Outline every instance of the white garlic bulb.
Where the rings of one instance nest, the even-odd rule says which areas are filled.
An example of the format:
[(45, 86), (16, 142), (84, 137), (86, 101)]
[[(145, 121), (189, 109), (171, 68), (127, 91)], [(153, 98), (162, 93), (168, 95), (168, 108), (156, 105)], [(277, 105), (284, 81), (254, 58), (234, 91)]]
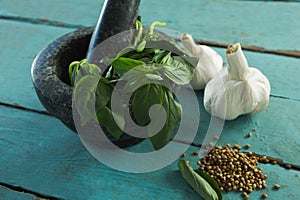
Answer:
[(204, 88), (208, 82), (212, 79), (215, 74), (222, 69), (223, 65), (223, 60), (221, 56), (215, 51), (211, 48), (205, 45), (196, 45), (191, 35), (187, 34), (183, 34), (181, 37), (181, 40), (185, 48), (194, 56), (200, 59), (195, 69), (194, 75), (190, 83), (193, 88), (193, 89), (197, 90), (204, 89)]
[(267, 107), (269, 102), (270, 90), (271, 90), (269, 81), (258, 69), (249, 67), (246, 59), (239, 43), (229, 46), (226, 52), (226, 55), (229, 67), (225, 68), (208, 83), (205, 89), (204, 98), (204, 105), (206, 110), (213, 115), (228, 120), (236, 119), (239, 115), (255, 113), (260, 111)]

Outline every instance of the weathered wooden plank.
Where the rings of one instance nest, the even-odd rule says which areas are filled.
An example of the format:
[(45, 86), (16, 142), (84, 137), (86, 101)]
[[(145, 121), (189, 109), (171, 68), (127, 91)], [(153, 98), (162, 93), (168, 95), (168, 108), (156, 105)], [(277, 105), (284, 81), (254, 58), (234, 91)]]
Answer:
[(37, 198), (33, 195), (26, 193), (19, 192), (8, 189), (4, 187), (0, 186), (0, 199), (7, 200), (37, 200)]
[(71, 31), (73, 29), (67, 29), (55, 27), (35, 25), (1, 20), (0, 23), (0, 35), (1, 41), (0, 58), (1, 56), (0, 65), (1, 74), (0, 77), (0, 101), (13, 104), (15, 103), (35, 109), (43, 109), (40, 103), (39, 103), (35, 94), (31, 79), (30, 73), (32, 61), (39, 51), (47, 45), (53, 40)]
[(269, 49), (280, 49), (299, 50), (300, 39), (300, 30), (296, 28), (300, 26), (300, 13), (299, 15), (300, 3), (268, 2), (232, 1), (209, 1), (211, 0), (199, 1), (195, 0), (186, 2), (176, 1), (142, 1), (141, 13), (144, 18), (144, 22), (148, 24), (155, 20), (166, 21), (169, 28), (182, 32), (190, 32), (197, 39), (225, 43), (231, 43), (237, 41), (247, 45), (254, 45), (263, 47)]
[[(156, 172), (145, 174), (131, 174), (115, 171), (96, 161), (85, 149), (77, 136), (65, 128), (58, 120), (51, 117), (0, 106), (0, 181), (30, 189), (39, 193), (60, 198), (73, 199), (200, 199), (183, 181), (178, 173), (176, 163)], [(141, 10), (145, 24), (149, 24), (154, 20), (167, 21), (170, 28), (192, 33), (195, 38), (226, 43), (239, 40), (242, 44), (256, 45), (274, 49), (299, 49), (299, 29), (295, 28), (299, 26), (298, 13), (299, 5), (295, 4), (255, 2), (197, 1), (185, 2), (183, 6), (179, 2), (159, 1), (142, 1)], [(245, 52), (250, 65), (256, 66), (264, 72), (271, 82), (273, 95), (284, 97), (288, 99), (272, 98), (269, 109), (252, 116), (245, 116), (230, 122), (226, 122), (223, 133), (218, 143), (222, 145), (228, 143), (251, 144), (251, 151), (281, 158), (288, 162), (299, 164), (299, 98), (299, 79), (298, 79), (300, 59), (296, 59), (263, 54)], [(72, 30), (46, 26), (40, 26), (1, 20), (0, 25), (1, 48), (0, 53), (0, 67), (1, 71), (0, 82), (0, 100), (9, 103), (17, 103), (30, 108), (42, 109), (34, 93), (29, 73), (32, 60), (38, 51), (52, 40), (63, 34)], [(99, 9), (98, 5), (100, 1), (93, 1), (88, 3), (81, 1), (48, 1), (39, 2), (32, 0), (19, 2), (17, 7), (10, 1), (1, 1), (0, 15), (18, 15), (27, 17), (46, 18), (71, 23), (89, 25), (94, 24), (98, 16)], [(277, 166), (261, 165), (269, 177), (267, 181), (269, 188), (264, 191), (259, 191), (251, 194), (251, 198), (259, 199), (261, 194), (265, 192), (269, 194), (270, 199), (299, 199), (298, 190), (300, 186), (299, 172), (293, 171), (288, 171)], [(201, 142), (201, 133), (205, 131), (210, 117), (203, 109), (200, 91), (199, 96), (201, 111), (201, 126), (195, 142)], [(26, 199), (28, 194), (8, 191), (0, 187), (0, 199), (18, 199)], [(240, 199), (240, 195), (236, 193), (227, 193), (224, 199)], [(147, 144), (145, 142), (131, 149), (136, 151), (145, 150)], [(253, 128), (257, 131), (248, 140), (242, 137)], [(278, 191), (273, 191), (270, 186), (278, 182), (283, 188)], [(195, 168), (197, 159), (195, 156), (190, 158)], [(224, 49), (217, 49), (222, 54), (224, 58)], [(188, 154), (197, 148), (191, 147)]]
[[(299, 171), (287, 170), (276, 165), (270, 165), (260, 164), (257, 166), (263, 168), (263, 173), (269, 177), (266, 180), (267, 188), (262, 190), (254, 190), (250, 195), (250, 199), (261, 199), (261, 195), (265, 193), (268, 194), (269, 199), (275, 200), (286, 199), (295, 199), (299, 200), (299, 194), (298, 189), (300, 186), (300, 175)], [(223, 192), (222, 194), (224, 200), (239, 200), (243, 199), (240, 192)], [(273, 187), (274, 184), (279, 184), (282, 188), (278, 190), (274, 190)], [(193, 157), (190, 157), (191, 163), (195, 163), (197, 159), (194, 155)]]
[(22, 111), (18, 111), (8, 108), (0, 107), (0, 143), (2, 155), (0, 159), (0, 180), (4, 181), (12, 185), (20, 185), (29, 189), (45, 195), (49, 195), (60, 198), (73, 199), (166, 199), (170, 198), (175, 199), (198, 199), (198, 196), (191, 191), (180, 178), (179, 173), (175, 172), (177, 168), (175, 164), (167, 168), (157, 172), (145, 174), (132, 174), (120, 172), (110, 169), (94, 159), (85, 149), (77, 136), (66, 129), (62, 124), (52, 117)]
[[(69, 199), (200, 199), (181, 178), (175, 162), (171, 165), (158, 171), (144, 174), (133, 174), (116, 171), (105, 166), (93, 158), (86, 150), (77, 136), (68, 130), (56, 119), (48, 116), (22, 111), (17, 111), (10, 108), (0, 107), (0, 152), (2, 152), (0, 159), (0, 180), (12, 185), (18, 185), (45, 195)], [(296, 140), (290, 145), (291, 134), (287, 134), (279, 140), (278, 134), (273, 131), (268, 134), (253, 136), (250, 150), (262, 147), (262, 152), (266, 154), (285, 156), (286, 161), (298, 162), (297, 153), (299, 149), (299, 144)], [(264, 168), (269, 175), (268, 181), (270, 185), (277, 183), (284, 186), (282, 190), (274, 192), (269, 188), (267, 192), (276, 195), (276, 199), (281, 199), (287, 196), (296, 197), (299, 186), (299, 172), (284, 170), (278, 166), (265, 165)], [(225, 126), (224, 133), (221, 137), (219, 143), (237, 143), (241, 144), (245, 141), (242, 130), (248, 130), (254, 127), (252, 123), (238, 123)], [(225, 199), (239, 199), (239, 193), (224, 193)], [(276, 152), (272, 145), (280, 141), (287, 149), (278, 149), (280, 153)], [(261, 121), (257, 119), (262, 125), (255, 127), (258, 133), (262, 133), (268, 129)], [(145, 145), (141, 144), (132, 148), (136, 151), (144, 150)], [(197, 156), (188, 156), (192, 161), (192, 165), (196, 167)], [(268, 115), (268, 119), (281, 119), (272, 113)], [(253, 197), (259, 197), (263, 191), (253, 192)], [(298, 130), (298, 126), (288, 128), (291, 133)], [(187, 154), (189, 155), (198, 148), (191, 147)], [(296, 123), (295, 118), (289, 123)], [(274, 106), (281, 106), (273, 102)], [(266, 144), (271, 145), (266, 148)]]
[[(29, 108), (38, 109), (43, 109), (36, 97), (31, 81), (30, 72), (31, 64), (35, 56), (44, 46), (48, 45), (51, 41), (68, 32), (73, 30), (46, 26), (28, 24), (1, 20), (0, 23), (0, 36), (5, 39), (1, 40), (1, 44), (0, 57), (1, 55), (0, 66), (1, 71), (0, 80), (0, 84), (4, 87), (0, 87), (0, 101), (8, 103), (16, 103)], [(259, 68), (270, 80), (272, 88), (272, 94), (289, 98), (300, 99), (300, 95), (298, 87), (300, 80), (297, 78), (299, 73), (300, 59), (264, 54), (249, 52), (245, 52), (250, 65)], [(215, 48), (220, 53), (225, 61), (225, 49)], [(26, 35), (26, 40), (24, 39), (24, 35)]]
[(300, 151), (300, 136), (299, 132), (300, 128), (300, 116), (299, 112), (300, 108), (300, 102), (298, 101), (285, 100), (277, 98), (271, 98), (269, 107), (264, 111), (251, 116), (251, 115), (243, 117), (234, 121), (226, 123), (223, 134), (228, 134), (227, 138), (231, 138), (231, 142), (227, 139), (228, 142), (233, 143), (235, 139), (234, 138), (238, 136), (242, 138), (250, 129), (254, 128), (257, 132), (253, 132), (253, 136), (247, 140), (237, 138), (236, 142), (244, 141), (241, 145), (245, 145), (247, 143), (251, 144), (251, 151), (263, 154), (268, 154), (272, 156), (281, 158), (287, 162), (298, 164), (300, 164), (300, 157), (298, 156)]
[(5, 0), (1, 2), (0, 15), (9, 16), (20, 16), (25, 17), (59, 21), (67, 23), (84, 25), (88, 26), (96, 24), (102, 6), (103, 0), (94, 0), (87, 2), (83, 0), (78, 0), (74, 1), (70, 0), (61, 1), (57, 0), (51, 1), (40, 1), (32, 0), (25, 2), (19, 2), (17, 7), (14, 3)]
[[(298, 155), (300, 151), (300, 136), (299, 132), (300, 128), (300, 116), (299, 112), (300, 108), (300, 101), (277, 98), (271, 98), (270, 103), (268, 108), (261, 112), (253, 115), (245, 115), (231, 121), (226, 121), (218, 144), (221, 145), (232, 144), (230, 145), (239, 144), (241, 147), (248, 143), (252, 146), (249, 150), (261, 154), (267, 154), (270, 156), (277, 157), (291, 163), (300, 164), (300, 158)], [(201, 115), (200, 120), (200, 124), (197, 136), (193, 142), (201, 144), (209, 127), (210, 115), (205, 110), (203, 104), (200, 103), (200, 111)], [(201, 102), (203, 98), (203, 93), (198, 93), (199, 102)], [(252, 132), (253, 137), (245, 138), (248, 132)]]
[[(295, 27), (300, 27), (300, 16), (299, 11), (300, 7), (299, 3), (239, 1), (212, 1), (208, 0), (202, 1), (189, 1), (184, 3), (179, 0), (173, 1), (156, 1), (141, 1), (140, 12), (146, 25), (150, 25), (151, 22), (157, 20), (168, 22), (168, 28), (174, 29), (183, 32), (190, 32), (198, 39), (226, 43), (234, 42), (238, 40), (245, 44), (260, 46), (269, 49), (280, 49), (299, 50), (300, 39), (300, 30)], [(68, 23), (90, 26), (96, 23), (103, 0), (86, 2), (81, 0), (73, 1), (68, 0), (62, 2), (58, 0), (41, 2), (36, 0), (25, 1), (19, 2), (17, 7), (12, 1), (5, 0), (1, 2), (0, 14), (37, 18), (44, 18), (50, 20), (56, 20)]]

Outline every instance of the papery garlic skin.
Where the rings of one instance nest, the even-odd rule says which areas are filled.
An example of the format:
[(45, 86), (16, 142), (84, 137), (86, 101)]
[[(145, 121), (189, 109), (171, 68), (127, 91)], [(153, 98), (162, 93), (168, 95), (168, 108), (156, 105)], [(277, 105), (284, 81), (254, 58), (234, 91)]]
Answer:
[(236, 51), (230, 51), (231, 45), (226, 52), (226, 56), (228, 61), (229, 66), (225, 68), (207, 84), (204, 94), (204, 105), (206, 110), (213, 115), (227, 120), (232, 120), (236, 118), (240, 115), (259, 112), (268, 106), (271, 87), (267, 78), (256, 68), (249, 67), (246, 59), (239, 43), (234, 45)]
[(215, 51), (211, 48), (205, 45), (196, 45), (191, 35), (187, 34), (183, 34), (181, 37), (181, 40), (185, 48), (194, 56), (200, 59), (195, 69), (194, 75), (190, 83), (194, 90), (199, 90), (204, 89), (206, 85), (213, 77), (216, 73), (222, 69), (223, 65), (223, 60), (221, 56)]

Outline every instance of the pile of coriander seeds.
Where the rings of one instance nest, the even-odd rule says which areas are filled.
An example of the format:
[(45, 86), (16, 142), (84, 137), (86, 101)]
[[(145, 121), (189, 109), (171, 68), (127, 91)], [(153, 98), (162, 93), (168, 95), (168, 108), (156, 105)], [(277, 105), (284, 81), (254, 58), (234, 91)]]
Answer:
[(225, 147), (219, 146), (214, 147), (205, 157), (198, 161), (198, 163), (200, 166), (200, 170), (204, 170), (209, 174), (216, 180), (219, 185), (221, 190), (227, 191), (231, 191), (233, 190), (242, 192), (245, 199), (249, 198), (248, 194), (252, 192), (255, 189), (262, 189), (267, 187), (266, 182), (267, 175), (263, 174), (262, 169), (257, 167), (258, 163), (257, 157), (251, 155), (251, 153), (247, 155), (245, 153), (239, 152), (239, 148), (235, 147), (231, 149), (230, 145), (226, 145)]

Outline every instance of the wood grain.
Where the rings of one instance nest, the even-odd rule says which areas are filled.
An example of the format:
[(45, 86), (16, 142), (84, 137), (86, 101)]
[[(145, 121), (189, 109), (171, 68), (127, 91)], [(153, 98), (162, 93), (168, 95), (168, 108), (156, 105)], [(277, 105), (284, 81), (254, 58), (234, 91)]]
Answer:
[[(168, 28), (176, 30), (180, 32), (187, 32), (193, 34), (195, 39), (225, 43), (231, 43), (239, 41), (243, 44), (248, 45), (258, 46), (273, 50), (279, 49), (286, 50), (300, 50), (300, 35), (298, 27), (300, 26), (299, 14), (300, 4), (295, 2), (285, 2), (241, 1), (214, 1), (206, 0), (200, 1), (194, 0), (186, 2), (165, 0), (167, 1), (154, 0), (152, 1), (142, 1), (140, 7), (143, 23), (149, 26), (155, 20), (167, 22)], [(50, 2), (44, 1), (31, 0), (19, 2), (17, 7), (10, 1), (1, 1), (0, 15), (19, 16), (36, 19), (43, 19), (57, 21), (68, 24), (88, 26), (96, 24), (103, 0), (86, 2), (82, 0), (73, 1), (69, 0), (63, 1), (55, 0)], [(38, 9), (33, 8), (38, 7)]]
[(30, 194), (14, 191), (2, 186), (0, 186), (0, 199), (7, 200), (13, 200), (11, 199), (16, 200), (38, 200), (35, 196)]
[[(28, 20), (10, 19), (0, 19), (0, 103), (0, 182), (11, 186), (11, 189), (0, 185), (0, 199), (37, 199), (36, 195), (13, 190), (13, 188), (22, 188), (40, 195), (62, 199), (80, 200), (84, 199), (97, 200), (108, 199), (124, 200), (180, 199), (195, 200), (200, 198), (182, 179), (177, 169), (176, 161), (167, 167), (155, 172), (140, 174), (123, 173), (110, 168), (97, 161), (85, 148), (77, 135), (66, 128), (58, 119), (37, 111), (44, 110), (38, 100), (31, 83), (30, 72), (32, 60), (39, 51), (56, 38), (81, 26), (88, 26), (96, 23), (102, 1), (65, 0), (41, 1), (33, 0), (19, 1), (17, 6), (14, 1), (2, 0), (0, 10), (0, 16), (13, 16)], [(189, 32), (198, 40), (209, 41), (222, 56), (226, 65), (224, 49), (213, 44), (224, 44), (239, 42), (250, 51), (245, 51), (249, 64), (258, 68), (269, 78), (272, 88), (270, 106), (260, 113), (240, 117), (236, 120), (226, 122), (218, 144), (251, 144), (250, 151), (283, 159), (286, 162), (300, 164), (300, 127), (299, 123), (300, 97), (299, 87), (300, 59), (291, 57), (267, 54), (266, 50), (282, 49), (280, 53), (291, 52), (299, 52), (300, 36), (299, 3), (274, 2), (224, 1), (195, 0), (189, 1), (148, 1), (144, 0), (140, 6), (144, 24), (148, 25), (155, 20), (166, 21), (169, 28), (182, 32)], [(256, 191), (251, 194), (251, 199), (259, 199), (262, 193), (268, 193), (270, 199), (299, 199), (300, 175), (298, 171), (284, 169), (276, 165), (259, 165), (268, 176), (267, 183), (269, 187), (263, 191)], [(194, 142), (201, 143), (208, 127), (210, 116), (203, 108), (203, 91), (197, 93), (201, 112), (199, 130)], [(148, 140), (127, 150), (135, 152), (143, 152), (151, 150)], [(200, 147), (190, 147), (185, 158), (191, 160), (191, 165), (196, 168), (198, 158), (191, 153)], [(241, 199), (240, 193), (224, 193), (224, 199)], [(281, 189), (277, 191), (272, 190), (272, 184), (281, 184)], [(71, 26), (61, 28), (59, 24), (50, 22), (66, 23)], [(243, 138), (251, 130), (253, 134), (251, 138)], [(33, 24), (39, 19), (43, 19), (40, 24)], [(254, 49), (250, 46), (257, 46), (264, 49)], [(15, 109), (14, 104), (18, 105), (20, 109)]]
[(72, 29), (58, 28), (60, 27), (42, 26), (34, 25), (25, 23), (0, 20), (0, 36), (1, 40), (0, 61), (0, 69), (1, 73), (0, 80), (0, 101), (5, 103), (16, 104), (30, 108), (40, 110), (44, 109), (37, 99), (33, 86), (30, 73), (33, 60), (40, 50), (41, 50), (52, 41), (62, 35), (72, 31)]
[[(298, 101), (276, 98), (271, 98), (270, 103), (268, 108), (261, 112), (253, 115), (240, 116), (235, 120), (225, 122), (223, 130), (218, 143), (220, 145), (232, 144), (230, 145), (238, 144), (243, 147), (247, 143), (251, 145), (251, 147), (248, 151), (252, 151), (261, 154), (266, 154), (273, 157), (281, 158), (286, 162), (290, 162), (296, 164), (300, 164), (300, 157), (296, 155), (300, 152), (300, 136), (299, 132), (300, 126), (300, 115), (298, 111), (300, 110), (300, 102)], [(200, 111), (201, 113), (200, 124), (197, 136), (194, 141), (196, 143), (201, 144), (209, 127), (210, 115), (205, 110), (202, 104), (200, 104)], [(198, 93), (199, 102), (201, 102), (203, 98), (203, 93)], [(252, 137), (248, 138), (243, 137), (252, 131)]]
[[(133, 174), (116, 171), (105, 166), (93, 158), (85, 149), (77, 136), (69, 131), (57, 120), (51, 117), (34, 113), (30, 113), (25, 111), (17, 111), (11, 108), (5, 108), (0, 106), (0, 151), (5, 153), (0, 157), (0, 171), (6, 173), (0, 173), (0, 180), (12, 185), (21, 185), (26, 188), (40, 193), (49, 196), (66, 199), (160, 199), (200, 199), (197, 195), (181, 178), (175, 162), (171, 165), (165, 168), (155, 172), (143, 174)], [(262, 166), (269, 176), (267, 183), (271, 185), (277, 183), (283, 186), (282, 190), (274, 192), (270, 188), (265, 191), (279, 199), (288, 195), (292, 197), (297, 197), (297, 191), (299, 187), (299, 172), (285, 170), (280, 167), (269, 165)], [(236, 136), (233, 138), (231, 134), (222, 134), (220, 142), (239, 142), (244, 140), (242, 133), (240, 138)], [(197, 157), (190, 154), (198, 148), (191, 147), (187, 153), (187, 159), (191, 160), (192, 167), (196, 168)], [(224, 194), (225, 199), (231, 199), (238, 198), (239, 194), (235, 193)], [(142, 144), (134, 147), (133, 151), (141, 151), (142, 148), (147, 148), (147, 144)], [(240, 123), (240, 127), (235, 127), (239, 130), (248, 129), (250, 125)], [(250, 195), (258, 199), (263, 191), (257, 191)], [(254, 141), (261, 145), (265, 145), (266, 140), (263, 141), (259, 140)], [(235, 132), (236, 135), (240, 133), (234, 129), (229, 132)], [(272, 153), (269, 147), (267, 153)], [(293, 184), (289, 184), (292, 180)]]
[[(44, 109), (39, 102), (35, 94), (31, 81), (30, 74), (31, 64), (34, 58), (39, 51), (53, 40), (66, 33), (72, 31), (72, 29), (65, 29), (63, 28), (28, 24), (17, 22), (13, 22), (0, 20), (0, 26), (6, 30), (5, 39), (1, 43), (2, 48), (0, 52), (0, 68), (3, 77), (10, 77), (9, 81), (5, 78), (0, 78), (0, 84), (6, 87), (0, 87), (0, 102), (12, 104), (16, 103), (23, 107), (27, 107), (31, 109), (42, 110)], [(258, 68), (267, 76), (271, 83), (272, 89), (272, 95), (282, 96), (287, 98), (300, 99), (300, 95), (298, 87), (300, 81), (298, 78), (298, 74), (300, 70), (300, 59), (286, 57), (245, 51), (249, 64)], [(225, 55), (225, 50), (222, 48), (215, 48), (223, 58), (224, 62), (226, 62)], [(24, 34), (28, 35), (24, 41)], [(19, 45), (21, 47), (14, 48)]]

